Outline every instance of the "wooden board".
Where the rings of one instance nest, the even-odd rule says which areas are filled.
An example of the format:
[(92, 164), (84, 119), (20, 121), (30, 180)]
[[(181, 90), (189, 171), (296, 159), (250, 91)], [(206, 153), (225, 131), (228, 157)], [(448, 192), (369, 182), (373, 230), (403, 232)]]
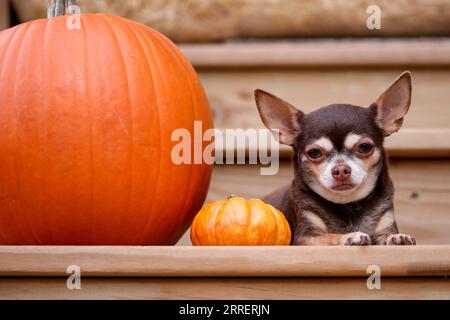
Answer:
[(192, 278), (188, 279), (158, 278), (86, 278), (81, 280), (81, 290), (67, 290), (65, 278), (0, 278), (0, 299), (150, 299), (226, 299), (230, 300), (239, 299), (285, 299), (289, 300), (304, 299), (438, 299), (450, 299), (450, 280), (442, 278), (381, 278), (381, 290), (368, 290), (366, 284), (366, 278), (238, 278)]
[(4, 29), (9, 28), (10, 25), (9, 24), (10, 17), (9, 16), (9, 4), (8, 0), (0, 0), (0, 31)]
[[(419, 246), (415, 247), (212, 247), (0, 247), (0, 299), (450, 299), (450, 281), (446, 278), (450, 271), (450, 246)], [(68, 290), (66, 282), (69, 276), (66, 272), (67, 267), (74, 264), (81, 267), (81, 290)], [(375, 264), (381, 268), (381, 290), (371, 290), (367, 289), (368, 267)]]
[(379, 39), (369, 39), (337, 39), (333, 40), (325, 39), (311, 40), (271, 41), (251, 42), (247, 41), (218, 44), (181, 44), (180, 47), (194, 65), (198, 68), (251, 67), (321, 67), (392, 66), (396, 68), (400, 66), (450, 66), (450, 39), (446, 38)]
[(352, 247), (341, 246), (329, 247), (310, 246), (208, 247), (112, 247), (50, 247), (40, 246), (24, 247), (10, 246), (0, 247), (0, 276), (67, 276), (67, 268), (72, 265), (79, 266), (83, 277), (262, 277), (367, 277), (367, 267), (374, 265), (379, 266), (383, 276), (450, 276), (450, 246), (388, 246)]
[[(387, 0), (331, 1), (327, 0), (306, 0), (298, 1), (286, 0), (266, 1), (244, 0), (213, 0), (153, 1), (138, 0), (134, 2), (102, 0), (91, 1), (87, 0), (78, 0), (83, 12), (103, 12), (122, 16), (153, 27), (177, 42), (216, 41), (239, 37), (289, 37), (300, 36), (307, 37), (322, 36), (326, 37), (341, 36), (367, 36), (371, 37), (388, 36), (406, 36), (449, 35), (450, 31), (449, 19), (450, 15), (450, 4), (448, 0), (428, 0), (422, 1), (398, 0), (394, 2)], [(13, 0), (21, 20), (27, 20), (45, 15), (45, 3), (40, 0)], [(367, 21), (373, 15), (366, 12), (375, 5), (380, 7), (382, 16), (381, 28), (375, 30), (367, 28)]]
[[(198, 70), (214, 112), (216, 128), (263, 128), (254, 100), (253, 93), (255, 89), (260, 88), (277, 95), (307, 113), (332, 103), (347, 103), (362, 106), (369, 106), (406, 68), (397, 67), (392, 69), (320, 69), (316, 70), (304, 69), (271, 70), (264, 68), (256, 70), (247, 70), (243, 69), (235, 70)], [(430, 129), (450, 128), (450, 69), (420, 69), (412, 68), (413, 92), (411, 109), (405, 119), (403, 128)]]
[[(450, 244), (450, 160), (391, 160), (390, 173), (396, 188), (395, 201), (396, 217), (401, 232), (412, 234), (417, 238), (419, 244)], [(293, 173), (290, 162), (281, 162), (278, 174), (273, 176), (260, 176), (260, 166), (254, 165), (232, 165), (216, 166), (213, 172), (213, 177), (207, 201), (225, 199), (231, 194), (236, 194), (247, 198), (256, 197), (261, 197), (282, 186), (289, 183), (293, 177)], [(191, 245), (188, 232), (180, 241), (178, 245)]]
[[(261, 88), (277, 95), (308, 113), (322, 106), (334, 103), (346, 103), (368, 107), (389, 85), (403, 71), (409, 69), (413, 75), (413, 96), (411, 109), (405, 120), (404, 127), (400, 132), (387, 140), (387, 146), (391, 156), (402, 157), (449, 157), (450, 99), (450, 39), (440, 39), (412, 39), (370, 40), (366, 39), (350, 40), (313, 40), (249, 42), (218, 44), (187, 44), (180, 46), (199, 72), (213, 109), (216, 127), (223, 129), (228, 128), (263, 128), (254, 100), (253, 93), (256, 88)], [(288, 148), (282, 147), (282, 156), (290, 155)]]
[(450, 158), (450, 128), (425, 128), (421, 129), (409, 128), (404, 128), (403, 130), (387, 138), (385, 146), (390, 157), (419, 157), (430, 158), (443, 157)]
[[(434, 128), (416, 129), (410, 129), (406, 128), (387, 138), (385, 144), (389, 157), (402, 158), (420, 157), (425, 158), (446, 158), (450, 157), (450, 128), (432, 129)], [(223, 137), (227, 137), (223, 143), (215, 146), (216, 154), (225, 155), (231, 155), (235, 154), (235, 157), (243, 157), (237, 155), (245, 155), (245, 158), (250, 158), (250, 155), (257, 155), (259, 151), (266, 155), (270, 147), (263, 149), (258, 145), (257, 141), (247, 141), (246, 145), (240, 146), (233, 141), (228, 140), (235, 140), (234, 136), (231, 138), (226, 136), (223, 129), (221, 131)], [(279, 154), (281, 158), (290, 158), (293, 154), (292, 148), (288, 146), (277, 144)]]

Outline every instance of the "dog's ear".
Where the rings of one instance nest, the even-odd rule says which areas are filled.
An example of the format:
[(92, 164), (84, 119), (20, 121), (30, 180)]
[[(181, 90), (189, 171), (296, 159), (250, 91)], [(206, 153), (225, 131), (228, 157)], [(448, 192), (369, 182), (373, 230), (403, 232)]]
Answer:
[(411, 90), (412, 92), (411, 76), (410, 72), (405, 72), (397, 79), (391, 85), (378, 99), (375, 104), (376, 106), (376, 123), (384, 132), (386, 137), (398, 131), (402, 125), (404, 116), (406, 115), (409, 109), (411, 101)]
[(259, 89), (255, 91), (255, 97), (257, 106), (262, 120), (266, 127), (271, 130), (278, 130), (280, 143), (292, 146), (295, 144), (295, 137), (300, 131), (300, 120), (303, 115), (302, 112), (281, 99), (267, 92)]

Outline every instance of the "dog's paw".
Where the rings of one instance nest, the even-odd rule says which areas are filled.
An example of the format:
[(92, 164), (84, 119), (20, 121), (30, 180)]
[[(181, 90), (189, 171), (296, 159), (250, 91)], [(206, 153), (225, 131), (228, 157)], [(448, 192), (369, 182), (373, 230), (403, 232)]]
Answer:
[(389, 236), (388, 237), (385, 242), (385, 245), (416, 245), (416, 239), (413, 237), (409, 235), (403, 234), (393, 234)]
[(365, 233), (361, 232), (352, 232), (354, 233), (345, 234), (342, 239), (340, 244), (347, 245), (351, 245), (349, 246), (356, 245), (370, 245), (371, 241), (371, 239), (369, 235)]

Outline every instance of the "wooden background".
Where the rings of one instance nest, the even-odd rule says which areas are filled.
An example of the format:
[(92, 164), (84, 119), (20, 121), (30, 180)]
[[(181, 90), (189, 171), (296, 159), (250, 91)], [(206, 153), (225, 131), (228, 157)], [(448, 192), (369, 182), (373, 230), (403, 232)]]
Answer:
[[(391, 176), (396, 187), (395, 204), (397, 221), (401, 232), (411, 234), (416, 237), (419, 244), (450, 244), (450, 160), (397, 160), (393, 159), (391, 163)], [(216, 166), (213, 173), (213, 178), (207, 201), (211, 201), (225, 198), (232, 194), (236, 194), (245, 197), (260, 197), (269, 193), (273, 190), (288, 183), (293, 177), (290, 161), (280, 163), (280, 173), (275, 176), (260, 176), (259, 166), (244, 166), (240, 165), (226, 166)], [(189, 232), (180, 240), (179, 245), (191, 245)]]
[[(334, 0), (201, 0), (135, 0), (131, 1), (117, 0), (77, 0), (83, 12), (99, 12), (119, 15), (151, 26), (178, 42), (213, 42), (236, 38), (302, 37), (377, 36), (441, 36), (450, 34), (450, 0), (354, 0), (350, 1)], [(19, 16), (26, 20), (46, 16), (45, 3), (41, 0), (12, 0), (19, 12)], [(376, 5), (381, 9), (382, 22), (380, 30), (367, 29), (368, 7)]]
[(10, 22), (9, 11), (9, 5), (8, 0), (0, 0), (0, 31), (9, 27)]
[[(253, 96), (253, 89), (261, 88), (276, 94), (306, 112), (331, 103), (349, 103), (362, 106), (369, 106), (403, 70), (411, 70), (413, 78), (413, 91), (412, 106), (400, 132), (388, 138), (386, 143), (391, 160), (391, 175), (396, 186), (395, 207), (400, 231), (415, 235), (420, 244), (450, 244), (450, 151), (450, 39), (439, 39), (351, 40), (324, 40), (289, 42), (266, 42), (189, 45), (180, 46), (198, 70), (213, 108), (216, 128), (262, 128), (263, 126), (256, 109)], [(291, 181), (293, 175), (289, 159), (291, 153), (289, 148), (283, 148), (279, 174), (275, 176), (260, 176), (258, 166), (215, 166), (208, 201), (226, 198), (230, 194), (236, 194), (246, 197), (260, 197)], [(180, 240), (179, 245), (190, 245), (189, 235), (187, 234)]]

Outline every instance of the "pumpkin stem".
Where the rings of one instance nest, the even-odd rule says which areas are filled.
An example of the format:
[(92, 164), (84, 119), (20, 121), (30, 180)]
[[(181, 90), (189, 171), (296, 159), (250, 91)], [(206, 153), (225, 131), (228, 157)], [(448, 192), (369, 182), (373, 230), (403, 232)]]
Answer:
[(230, 199), (238, 197), (238, 195), (234, 194), (230, 194), (227, 199), (227, 200), (231, 200)]
[(47, 8), (47, 16), (49, 19), (54, 17), (61, 16), (62, 16), (68, 13), (70, 6), (75, 5), (76, 5), (77, 1), (78, 0), (46, 0)]

